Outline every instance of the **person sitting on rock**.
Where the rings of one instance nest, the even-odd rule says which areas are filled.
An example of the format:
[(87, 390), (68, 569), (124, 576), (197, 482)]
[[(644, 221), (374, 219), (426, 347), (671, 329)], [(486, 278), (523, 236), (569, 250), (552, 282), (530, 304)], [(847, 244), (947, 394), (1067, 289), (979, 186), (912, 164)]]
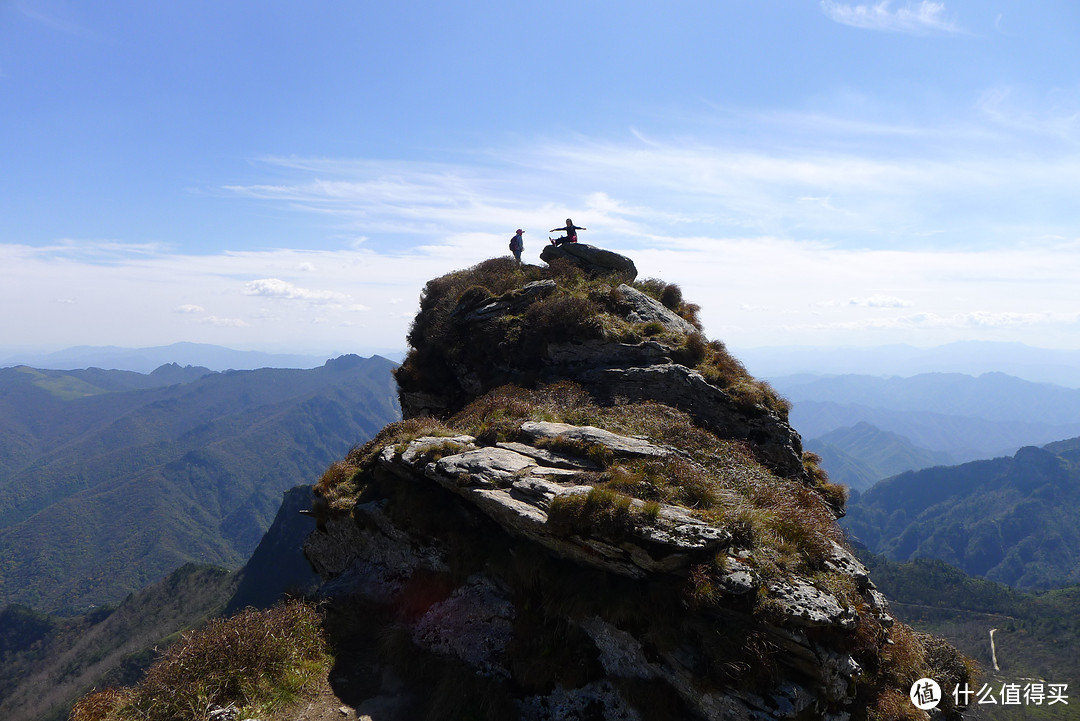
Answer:
[(561, 231), (565, 232), (565, 236), (555, 239), (548, 237), (551, 244), (557, 246), (566, 243), (577, 243), (578, 241), (576, 230), (585, 230), (586, 228), (574, 225), (571, 219), (567, 218), (565, 227), (558, 227), (548, 232), (556, 232)]

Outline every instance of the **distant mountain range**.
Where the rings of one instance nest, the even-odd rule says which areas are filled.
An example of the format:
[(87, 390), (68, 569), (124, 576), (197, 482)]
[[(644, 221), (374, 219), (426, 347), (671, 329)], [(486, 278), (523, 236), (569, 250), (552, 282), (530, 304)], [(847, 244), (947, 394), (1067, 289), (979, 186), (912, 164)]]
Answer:
[(114, 602), (189, 561), (237, 567), (249, 557), (280, 505), (280, 493), (300, 483), (310, 483), (350, 448), (399, 417), (392, 362), (380, 357), (343, 356), (314, 369), (268, 369), (214, 373), (204, 368), (167, 366), (147, 375), (101, 370), (55, 372), (19, 367), (0, 370), (0, 576), (0, 606), (14, 601), (45, 611), (75, 612), (90, 605)]
[[(8, 353), (6, 358), (0, 359), (0, 368), (21, 365), (46, 369), (76, 369), (95, 368), (125, 370), (147, 374), (165, 364), (201, 366), (215, 371), (234, 370), (249, 370), (263, 368), (312, 368), (322, 365), (331, 355), (278, 354), (253, 351), (241, 351), (214, 345), (184, 342), (164, 346), (141, 348), (129, 348), (110, 346), (79, 346), (49, 353)], [(403, 349), (388, 349), (381, 353), (384, 357), (399, 363), (404, 355)]]
[(1047, 382), (1074, 388), (1080, 387), (1080, 350), (1043, 349), (1016, 343), (965, 341), (928, 348), (900, 345), (864, 347), (793, 347), (729, 348), (745, 365), (750, 373), (760, 378), (769, 378), (804, 373), (827, 374), (852, 374), (882, 376), (910, 376), (929, 373), (958, 373), (975, 376), (986, 373), (999, 372), (1034, 382)]
[(869, 454), (837, 442), (836, 431), (868, 424), (885, 433), (903, 437), (911, 447), (907, 451), (923, 458), (917, 464), (933, 465), (949, 459), (959, 462), (1011, 454), (1024, 445), (1038, 445), (1080, 435), (1080, 390), (1044, 383), (1035, 383), (999, 373), (990, 373), (975, 377), (958, 374), (933, 373), (909, 377), (880, 377), (856, 375), (829, 376), (799, 375), (769, 379), (771, 384), (793, 404), (789, 420), (811, 447), (811, 441), (831, 445), (874, 467), (873, 454), (885, 454), (888, 449), (878, 448)]
[(942, 560), (972, 574), (1020, 588), (1047, 588), (1080, 583), (1080, 438), (1048, 444), (1044, 448), (1024, 447), (1013, 456), (909, 472), (881, 481), (849, 503), (847, 517), (841, 522), (849, 532), (872, 551), (899, 562), (928, 557)]

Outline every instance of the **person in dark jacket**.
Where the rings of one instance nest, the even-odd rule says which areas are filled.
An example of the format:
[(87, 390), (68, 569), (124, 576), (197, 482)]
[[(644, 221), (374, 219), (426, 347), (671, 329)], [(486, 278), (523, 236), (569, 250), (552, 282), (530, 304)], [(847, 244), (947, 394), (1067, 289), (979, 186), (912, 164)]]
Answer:
[(554, 245), (558, 246), (564, 243), (577, 243), (578, 241), (576, 230), (585, 230), (586, 228), (574, 225), (571, 219), (567, 217), (566, 222), (566, 226), (553, 229), (548, 232), (557, 232), (561, 231), (566, 234), (562, 237), (555, 239), (549, 237), (549, 241)]
[(524, 231), (520, 227), (510, 241), (509, 247), (519, 266), (521, 263), (521, 254), (524, 248), (522, 235)]

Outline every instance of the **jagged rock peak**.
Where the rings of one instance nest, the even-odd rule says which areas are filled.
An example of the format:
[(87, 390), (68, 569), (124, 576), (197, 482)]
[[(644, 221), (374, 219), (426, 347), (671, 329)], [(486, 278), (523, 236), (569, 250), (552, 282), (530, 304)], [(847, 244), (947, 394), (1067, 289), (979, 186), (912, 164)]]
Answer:
[[(404, 417), (427, 415), (445, 418), (488, 391), (508, 383), (530, 388), (567, 379), (578, 383), (603, 402), (650, 400), (679, 408), (722, 437), (745, 441), (765, 466), (783, 476), (813, 481), (803, 462), (802, 441), (787, 423), (787, 404), (768, 385), (753, 379), (719, 341), (707, 341), (700, 331), (696, 305), (685, 301), (678, 286), (654, 279), (627, 284), (621, 276), (588, 276), (574, 266), (556, 263), (550, 268), (518, 267), (509, 260), (496, 259), (428, 282), (409, 337), (411, 351), (397, 374)], [(831, 499), (839, 514), (843, 499)]]
[[(404, 717), (570, 719), (587, 712), (602, 719), (766, 719), (887, 717), (907, 701), (910, 679), (929, 676), (944, 684), (967, 681), (967, 667), (958, 653), (895, 622), (865, 569), (846, 547), (835, 520), (843, 499), (802, 451), (781, 399), (746, 373), (718, 342), (708, 341), (677, 287), (655, 280), (630, 283), (558, 263), (547, 269), (496, 260), (428, 282), (409, 340), (413, 348), (398, 374), (405, 417), (330, 469), (317, 486), (318, 528), (305, 547), (330, 599), (353, 599), (381, 627), (373, 635), (398, 639), (394, 652), (376, 663), (381, 673), (427, 668), (431, 675), (416, 677)], [(454, 711), (441, 710), (427, 687), (453, 676)]]

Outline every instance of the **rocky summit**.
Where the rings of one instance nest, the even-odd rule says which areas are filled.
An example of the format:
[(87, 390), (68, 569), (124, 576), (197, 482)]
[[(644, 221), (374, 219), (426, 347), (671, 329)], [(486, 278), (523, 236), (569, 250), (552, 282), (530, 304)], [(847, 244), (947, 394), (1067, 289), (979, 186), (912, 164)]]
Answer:
[[(944, 642), (896, 623), (864, 566), (851, 554), (835, 522), (844, 507), (844, 490), (830, 483), (787, 420), (787, 405), (768, 385), (753, 379), (719, 342), (704, 338), (693, 306), (676, 286), (653, 279), (635, 281), (636, 269), (589, 267), (552, 255), (546, 268), (497, 259), (428, 282), (409, 336), (411, 352), (397, 373), (404, 418), (330, 468), (316, 487), (316, 528), (304, 550), (320, 575), (339, 666), (330, 676), (339, 697), (379, 711), (379, 719), (525, 719), (531, 721), (705, 719), (928, 719), (907, 697), (913, 681), (929, 676), (947, 690), (969, 680), (970, 663)], [(934, 718), (960, 716), (947, 692)]]

